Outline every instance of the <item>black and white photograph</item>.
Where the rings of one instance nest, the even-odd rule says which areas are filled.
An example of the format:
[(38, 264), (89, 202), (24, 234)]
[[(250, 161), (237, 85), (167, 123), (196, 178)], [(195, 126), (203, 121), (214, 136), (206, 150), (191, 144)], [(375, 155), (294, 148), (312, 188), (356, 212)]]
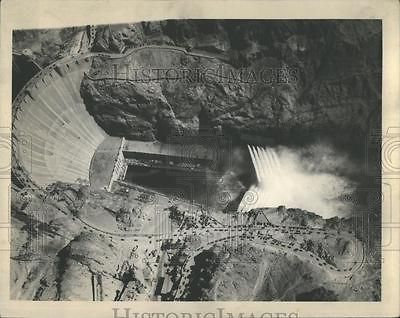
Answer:
[(10, 282), (11, 300), (46, 301), (151, 301), (172, 302), (199, 301), (334, 302), (381, 302), (382, 228), (382, 158), (386, 156), (385, 171), (399, 171), (392, 157), (396, 147), (381, 152), (382, 133), (382, 19), (188, 19), (184, 18), (94, 25), (90, 24), (57, 28), (15, 29), (12, 33), (12, 78)]

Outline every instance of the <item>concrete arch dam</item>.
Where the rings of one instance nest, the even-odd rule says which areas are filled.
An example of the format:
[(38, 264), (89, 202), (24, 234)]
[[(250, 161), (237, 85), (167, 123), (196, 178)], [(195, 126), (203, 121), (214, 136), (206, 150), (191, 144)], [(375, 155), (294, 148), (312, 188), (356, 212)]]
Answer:
[(16, 98), (13, 105), (13, 166), (18, 165), (32, 180), (36, 185), (45, 186), (56, 181), (75, 182), (79, 179), (89, 180), (89, 170), (91, 159), (96, 149), (106, 135), (87, 111), (80, 95), (80, 85), (85, 72), (90, 69), (92, 57), (82, 56), (58, 61), (40, 72), (27, 83)]

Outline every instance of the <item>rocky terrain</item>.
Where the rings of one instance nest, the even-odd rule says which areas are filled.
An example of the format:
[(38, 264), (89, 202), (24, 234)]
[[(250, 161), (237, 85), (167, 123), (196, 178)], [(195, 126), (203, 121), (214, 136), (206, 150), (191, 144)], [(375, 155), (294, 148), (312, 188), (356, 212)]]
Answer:
[[(260, 301), (338, 301), (355, 300), (359, 297), (366, 297), (371, 300), (376, 300), (380, 297), (376, 290), (379, 285), (376, 278), (372, 273), (372, 267), (352, 277), (354, 281), (347, 284), (339, 285), (329, 280), (329, 274), (302, 260), (294, 255), (288, 255), (276, 253), (265, 253), (260, 249), (244, 245), (241, 249), (210, 265), (210, 257), (219, 257), (220, 253), (214, 250), (205, 252), (196, 261), (197, 266), (193, 271), (193, 280), (189, 288), (191, 292), (185, 300), (192, 300), (247, 301), (251, 300)], [(200, 268), (208, 265), (208, 270), (199, 274)]]
[[(140, 54), (120, 59), (117, 63), (132, 65), (139, 69), (154, 64), (178, 69), (183, 68), (208, 67), (216, 70), (220, 65), (226, 70), (251, 72), (263, 69), (287, 68), (296, 70), (295, 80), (288, 83), (276, 83), (276, 77), (272, 84), (260, 85), (217, 83), (169, 83), (164, 81), (160, 83), (108, 82), (84, 80), (81, 91), (87, 107), (99, 124), (111, 134), (149, 140), (164, 138), (164, 132), (171, 134), (198, 134), (199, 127), (215, 128), (221, 126), (224, 133), (233, 136), (237, 134), (266, 135), (285, 142), (307, 141), (315, 135), (333, 137), (339, 143), (348, 143), (347, 136), (352, 136), (352, 142), (361, 141), (374, 123), (375, 118), (379, 120), (381, 96), (381, 45), (380, 22), (362, 21), (226, 21), (198, 21), (194, 20), (174, 21), (166, 21), (99, 27), (93, 50), (114, 52), (147, 45), (169, 45), (186, 48), (194, 52), (199, 49), (205, 54), (216, 54), (221, 59), (211, 61), (201, 58), (164, 53), (162, 57), (149, 54)], [(92, 74), (100, 72), (105, 68), (104, 60), (92, 65)]]
[[(183, 300), (233, 300), (246, 301), (250, 300), (269, 301), (341, 301), (350, 299), (354, 300), (365, 297), (371, 300), (377, 300), (380, 296), (380, 284), (378, 278), (379, 268), (375, 252), (376, 245), (372, 251), (366, 251), (366, 259), (363, 267), (340, 283), (334, 279), (334, 275), (326, 270), (290, 251), (268, 250), (267, 254), (261, 245), (253, 245), (250, 241), (234, 246), (223, 244), (218, 244), (195, 257), (187, 289), (187, 294)], [(298, 218), (302, 217), (302, 226), (321, 228), (321, 232), (327, 233), (331, 231), (332, 222), (339, 228), (341, 232), (354, 231), (354, 220), (339, 221), (335, 219), (325, 220), (314, 214), (296, 209), (285, 209), (281, 207), (277, 210), (263, 210), (257, 211), (267, 213), (268, 218), (272, 223), (284, 226), (298, 225)], [(336, 266), (341, 263), (346, 266), (346, 259), (355, 252), (354, 241), (341, 238), (339, 234), (336, 238), (325, 236), (324, 240), (312, 239), (306, 239), (300, 244), (305, 250), (313, 253), (316, 257), (330, 265)], [(289, 240), (299, 240), (289, 235)], [(281, 223), (275, 223), (278, 219)]]
[(40, 66), (44, 67), (61, 58), (69, 55), (70, 50), (73, 45), (74, 36), (84, 29), (84, 27), (70, 27), (72, 28), (54, 29), (30, 30), (17, 30), (13, 32), (13, 52), (25, 55), (34, 61)]
[[(148, 276), (158, 264), (150, 262), (144, 268), (140, 260), (145, 259), (148, 252), (143, 250), (131, 251), (135, 244), (136, 237), (121, 236), (126, 229), (117, 232), (120, 220), (116, 219), (113, 226), (110, 222), (102, 228), (92, 226), (89, 219), (82, 219), (79, 213), (84, 213), (88, 204), (96, 204), (98, 209), (107, 209), (106, 193), (85, 192), (86, 186), (59, 184), (46, 191), (12, 189), (12, 213), (13, 223), (11, 265), (11, 294), (13, 299), (52, 300), (93, 300), (92, 279), (100, 274), (102, 278), (102, 300), (115, 300), (125, 287), (124, 299), (140, 299), (150, 291)], [(380, 266), (377, 242), (369, 241), (370, 246), (366, 248), (363, 267), (344, 279), (335, 278), (332, 272), (289, 250), (265, 250), (262, 245), (242, 241), (237, 245), (221, 242), (216, 243), (196, 256), (189, 276), (188, 293), (182, 300), (279, 300), (283, 301), (306, 300), (378, 300), (380, 296)], [(361, 239), (362, 231), (357, 229), (355, 219), (323, 219), (315, 214), (300, 210), (280, 208), (255, 210), (249, 216), (247, 224), (264, 224), (263, 214), (274, 224), (281, 226), (297, 226), (320, 229), (321, 233), (327, 233), (322, 240), (318, 236), (300, 237), (284, 234), (277, 241), (293, 241), (329, 266), (346, 267), (355, 250), (355, 243), (339, 233), (353, 233)], [(166, 263), (167, 272), (179, 273), (183, 264), (181, 259), (201, 246), (204, 236), (195, 233), (190, 234), (196, 222), (189, 222), (190, 216), (183, 217), (175, 203), (169, 203), (165, 212), (174, 223), (185, 224), (180, 235), (185, 234), (183, 243), (169, 244), (170, 263)], [(119, 199), (119, 204), (133, 205), (139, 208), (142, 204), (127, 197)], [(203, 223), (211, 232), (212, 226), (208, 221)], [(214, 213), (214, 217), (223, 218), (223, 213)], [(248, 234), (257, 233), (250, 228)], [(179, 275), (175, 274), (174, 278), (177, 283)], [(157, 252), (162, 253), (162, 246)]]
[[(87, 187), (61, 183), (55, 185), (50, 189), (43, 190), (26, 188), (22, 191), (13, 187), (12, 196), (12, 214), (13, 224), (11, 262), (11, 295), (13, 299), (48, 300), (93, 300), (93, 294), (91, 282), (92, 276), (103, 275), (102, 284), (104, 291), (102, 298), (106, 300), (114, 300), (120, 290), (130, 282), (136, 282), (127, 289), (142, 288), (142, 283), (137, 281), (132, 271), (133, 265), (127, 262), (130, 248), (119, 236), (110, 237), (103, 231), (95, 229), (80, 219), (79, 213), (86, 212), (85, 204), (97, 204), (97, 209), (107, 209), (106, 192), (101, 198), (101, 193), (86, 192)], [(118, 228), (123, 222), (117, 216), (114, 227)], [(131, 204), (127, 197), (121, 204)]]

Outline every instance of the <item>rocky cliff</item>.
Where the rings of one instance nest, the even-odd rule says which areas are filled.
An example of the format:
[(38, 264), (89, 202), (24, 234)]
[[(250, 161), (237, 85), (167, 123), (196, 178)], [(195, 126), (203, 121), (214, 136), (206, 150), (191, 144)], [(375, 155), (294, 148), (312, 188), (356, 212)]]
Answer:
[[(156, 67), (180, 69), (210, 68), (215, 70), (222, 66), (226, 75), (239, 76), (240, 71), (244, 72), (243, 81), (223, 82), (154, 81), (148, 82), (118, 81), (93, 81), (87, 78), (82, 83), (81, 92), (87, 107), (100, 125), (110, 134), (147, 140), (162, 139), (169, 134), (198, 134), (201, 127), (222, 129), (225, 134), (235, 136), (239, 134), (267, 135), (282, 141), (310, 139), (313, 134), (325, 135), (345, 143), (349, 136), (358, 141), (362, 139), (375, 119), (379, 121), (381, 102), (381, 25), (379, 21), (280, 21), (188, 20), (176, 21), (163, 21), (114, 26), (105, 26), (98, 28), (93, 51), (116, 52), (147, 45), (165, 45), (181, 47), (216, 59), (166, 52), (158, 54), (153, 49), (110, 62), (102, 60), (93, 64), (91, 74), (102, 72), (106, 63), (129, 65), (137, 69)], [(268, 81), (260, 84), (251, 74), (259, 75), (260, 70), (268, 70)], [(279, 75), (277, 69), (292, 70), (292, 78), (288, 78), (288, 74)]]

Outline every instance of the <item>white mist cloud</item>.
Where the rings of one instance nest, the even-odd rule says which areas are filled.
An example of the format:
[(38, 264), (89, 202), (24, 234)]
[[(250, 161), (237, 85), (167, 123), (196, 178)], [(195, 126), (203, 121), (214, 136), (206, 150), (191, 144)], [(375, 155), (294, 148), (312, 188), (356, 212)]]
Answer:
[(351, 194), (354, 190), (354, 185), (339, 173), (344, 171), (350, 166), (347, 158), (335, 153), (328, 145), (314, 146), (304, 150), (295, 150), (284, 147), (270, 148), (250, 147), (249, 149), (258, 179), (258, 184), (252, 186), (244, 197), (238, 211), (246, 212), (253, 208), (285, 206), (289, 208), (300, 208), (320, 215), (324, 218), (348, 216), (351, 212), (351, 206), (346, 202), (342, 201), (340, 197), (346, 194)]

